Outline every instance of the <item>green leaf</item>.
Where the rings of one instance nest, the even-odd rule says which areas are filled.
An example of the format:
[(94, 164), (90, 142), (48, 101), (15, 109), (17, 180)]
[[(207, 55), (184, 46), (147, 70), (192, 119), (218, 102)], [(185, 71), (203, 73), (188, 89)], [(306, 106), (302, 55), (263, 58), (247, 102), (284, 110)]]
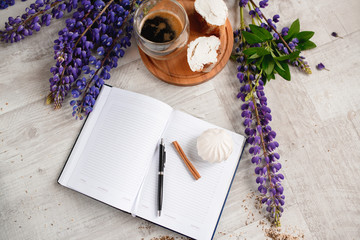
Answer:
[(248, 58), (251, 59), (255, 59), (261, 57), (261, 56), (256, 53), (252, 55)]
[(300, 51), (295, 51), (289, 54), (289, 60), (292, 61), (297, 58), (299, 57), (300, 53)]
[(268, 40), (272, 40), (273, 37), (270, 32), (263, 28), (252, 24), (249, 25), (249, 26), (252, 32), (257, 36), (265, 41)]
[(296, 47), (300, 50), (306, 50), (311, 49), (316, 47), (316, 44), (313, 42), (309, 40), (310, 41), (303, 42), (305, 43), (301, 43)]
[(277, 64), (275, 67), (275, 69), (278, 74), (286, 80), (290, 81), (291, 79), (290, 71), (289, 67), (287, 63), (283, 61), (284, 62), (280, 62), (280, 63), (282, 67), (282, 69), (279, 68)]
[(275, 79), (275, 75), (273, 71), (269, 76), (268, 74), (268, 79), (271, 80), (271, 79)]
[(262, 68), (266, 74), (266, 75), (270, 75), (273, 71), (274, 69), (275, 63), (273, 59), (270, 55), (266, 55), (263, 60), (262, 63)]
[[(264, 56), (263, 56), (255, 62), (255, 66), (259, 69), (261, 68), (261, 65), (264, 58)], [(266, 56), (268, 56), (267, 54)]]
[(250, 44), (261, 43), (265, 41), (266, 40), (264, 40), (260, 38), (256, 35), (255, 34), (244, 31), (242, 33), (245, 38), (246, 42)]
[(287, 55), (283, 55), (278, 57), (273, 58), (279, 61), (289, 60), (293, 60), (297, 58), (299, 56), (300, 52), (301, 51), (295, 51)]
[(281, 56), (273, 58), (279, 61), (281, 61), (289, 59), (290, 56), (288, 55), (283, 55)]
[(299, 33), (300, 29), (300, 24), (299, 19), (298, 19), (294, 21), (290, 27), (289, 32), (288, 30), (288, 35), (284, 36), (284, 40), (286, 40), (286, 41), (291, 39), (294, 35)]
[(309, 39), (313, 37), (314, 33), (315, 32), (309, 31), (304, 31), (300, 32), (293, 37), (296, 37), (299, 41), (300, 43), (308, 41)]
[(258, 56), (262, 56), (270, 54), (270, 52), (264, 48), (262, 47), (253, 47), (248, 49), (247, 49), (243, 51), (244, 54), (249, 56), (255, 54), (260, 55)]
[(282, 66), (278, 60), (274, 59), (274, 61), (277, 67), (283, 71), (285, 71), (285, 70)]

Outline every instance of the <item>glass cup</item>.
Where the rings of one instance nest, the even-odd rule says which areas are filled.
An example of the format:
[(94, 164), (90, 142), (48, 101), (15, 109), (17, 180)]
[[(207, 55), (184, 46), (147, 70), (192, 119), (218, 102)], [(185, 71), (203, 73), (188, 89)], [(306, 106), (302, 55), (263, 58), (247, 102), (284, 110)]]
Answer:
[[(182, 5), (175, 0), (147, 0), (142, 3), (135, 13), (134, 18), (134, 33), (136, 41), (141, 50), (146, 54), (151, 57), (156, 59), (163, 60), (168, 59), (177, 55), (183, 48), (187, 43), (190, 33), (189, 20), (186, 12)], [(182, 26), (182, 31), (173, 39), (169, 41), (165, 42), (154, 42), (147, 39), (141, 35), (141, 30), (146, 20), (146, 16), (150, 14), (156, 15), (156, 12), (166, 12), (176, 16), (181, 24)]]

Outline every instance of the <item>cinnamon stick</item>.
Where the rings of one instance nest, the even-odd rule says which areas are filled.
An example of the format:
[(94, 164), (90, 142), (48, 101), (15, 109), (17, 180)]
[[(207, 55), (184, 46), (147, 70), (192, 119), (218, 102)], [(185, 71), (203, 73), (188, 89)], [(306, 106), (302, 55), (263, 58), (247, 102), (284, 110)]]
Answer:
[(184, 162), (187, 167), (195, 179), (196, 180), (197, 180), (202, 177), (200, 175), (193, 165), (187, 157), (184, 152), (180, 146), (177, 141), (173, 141), (175, 142), (172, 142), (174, 146), (181, 158)]

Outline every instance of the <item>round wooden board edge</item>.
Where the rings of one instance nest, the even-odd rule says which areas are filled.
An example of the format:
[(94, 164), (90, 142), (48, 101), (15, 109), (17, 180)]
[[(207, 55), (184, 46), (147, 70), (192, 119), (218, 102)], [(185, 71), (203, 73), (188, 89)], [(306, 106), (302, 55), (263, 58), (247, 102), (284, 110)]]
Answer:
[[(225, 31), (227, 38), (226, 46), (225, 51), (221, 57), (221, 59), (210, 72), (203, 73), (195, 77), (193, 82), (184, 84), (185, 83), (181, 83), (181, 78), (176, 77), (166, 74), (160, 70), (155, 70), (154, 66), (156, 66), (152, 64), (152, 58), (144, 53), (138, 46), (138, 48), (141, 58), (146, 67), (154, 76), (163, 81), (170, 84), (178, 86), (193, 86), (198, 85), (207, 81), (211, 79), (217, 75), (226, 65), (230, 58), (232, 52), (233, 46), (233, 31), (229, 19), (227, 19), (225, 25)], [(194, 74), (200, 74), (195, 72), (194, 72)]]

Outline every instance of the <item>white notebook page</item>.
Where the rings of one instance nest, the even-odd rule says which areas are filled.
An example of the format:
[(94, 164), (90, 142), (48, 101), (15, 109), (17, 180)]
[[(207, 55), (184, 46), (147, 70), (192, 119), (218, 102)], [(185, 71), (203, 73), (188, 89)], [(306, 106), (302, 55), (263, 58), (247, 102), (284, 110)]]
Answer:
[[(197, 138), (204, 131), (210, 128), (218, 128), (216, 126), (178, 111), (174, 111), (164, 135), (166, 143), (167, 158), (164, 173), (164, 192), (162, 216), (157, 218), (157, 184), (158, 158), (156, 157), (152, 160), (152, 164), (147, 176), (136, 215), (196, 239), (210, 239), (217, 222), (220, 213), (235, 170), (243, 148), (244, 141), (244, 137), (233, 132), (228, 131), (234, 142), (234, 148), (233, 152), (227, 161), (214, 164), (203, 162), (197, 154), (196, 145)], [(190, 173), (171, 143), (177, 140), (187, 156), (201, 175), (200, 179), (196, 181)]]
[(67, 186), (89, 196), (125, 211), (130, 212), (136, 196), (145, 175), (150, 165), (153, 154), (172, 110), (170, 106), (155, 99), (142, 95), (115, 88), (112, 88), (107, 100), (97, 120), (96, 124), (69, 180)]

